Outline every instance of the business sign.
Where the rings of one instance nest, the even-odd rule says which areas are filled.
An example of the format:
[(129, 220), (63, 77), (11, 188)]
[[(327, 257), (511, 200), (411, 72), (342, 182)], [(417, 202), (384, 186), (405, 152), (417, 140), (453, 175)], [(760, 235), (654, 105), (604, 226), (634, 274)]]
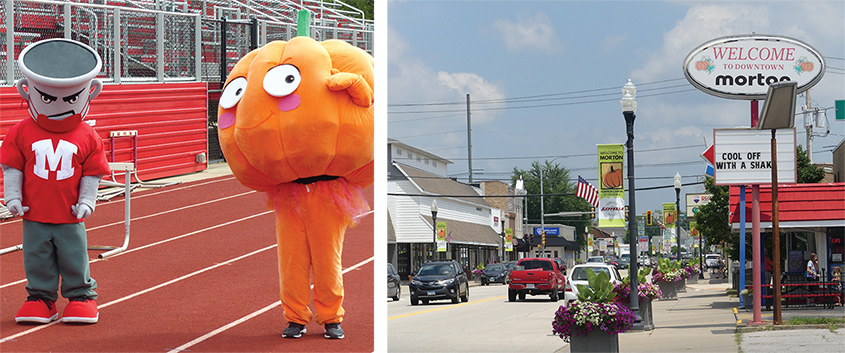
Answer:
[(437, 252), (447, 252), (447, 226), (446, 222), (436, 222), (437, 246)]
[(607, 145), (597, 145), (599, 169), (599, 206), (597, 211), (598, 227), (625, 227), (625, 222), (624, 178), (623, 174), (624, 162), (624, 146), (621, 144), (609, 144)]
[[(736, 129), (714, 129), (714, 155), (715, 177), (714, 181), (716, 185), (738, 185), (771, 184), (772, 177), (771, 130), (761, 130), (750, 128), (740, 128)], [(796, 128), (777, 129), (777, 173), (778, 183), (797, 183), (796, 144)]]
[(699, 207), (709, 203), (713, 195), (708, 193), (687, 193), (686, 196), (686, 214), (694, 216), (699, 212)]
[(722, 37), (706, 42), (690, 52), (684, 62), (684, 75), (692, 85), (706, 93), (723, 98), (753, 100), (765, 99), (769, 85), (776, 82), (789, 81), (797, 81), (797, 93), (804, 92), (820, 81), (825, 71), (825, 62), (822, 54), (809, 45), (796, 39), (781, 36), (752, 34)]
[[(559, 236), (560, 232), (558, 227), (545, 227), (545, 234), (549, 236)], [(540, 236), (541, 234), (541, 229), (544, 229), (539, 227), (534, 227), (534, 235)]]
[(513, 250), (513, 229), (505, 229), (505, 240), (504, 238), (505, 251), (512, 252)]

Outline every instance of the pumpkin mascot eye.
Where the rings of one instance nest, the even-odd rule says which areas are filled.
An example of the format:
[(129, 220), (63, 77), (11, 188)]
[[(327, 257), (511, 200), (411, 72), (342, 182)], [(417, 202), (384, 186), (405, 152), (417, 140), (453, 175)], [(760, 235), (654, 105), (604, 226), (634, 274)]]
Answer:
[(234, 79), (230, 82), (226, 86), (221, 94), (219, 101), (219, 105), (225, 109), (231, 108), (237, 104), (241, 99), (244, 96), (247, 84), (247, 80), (243, 77), (239, 77)]
[(284, 97), (294, 92), (299, 87), (301, 80), (300, 72), (297, 67), (289, 64), (275, 66), (267, 72), (263, 81), (263, 87), (266, 92), (272, 96), (277, 97)]

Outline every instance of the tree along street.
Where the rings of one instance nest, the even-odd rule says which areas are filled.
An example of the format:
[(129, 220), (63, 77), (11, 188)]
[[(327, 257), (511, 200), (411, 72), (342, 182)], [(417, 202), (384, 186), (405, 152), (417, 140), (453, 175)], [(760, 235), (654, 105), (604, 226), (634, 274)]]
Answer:
[(488, 286), (474, 286), (470, 288), (469, 303), (452, 304), (449, 300), (432, 301), (427, 305), (410, 306), (407, 286), (403, 286), (401, 299), (395, 303), (388, 298), (388, 352), (554, 352), (568, 344), (552, 333), (552, 322), (555, 312), (564, 301), (550, 302), (548, 295), (536, 296), (527, 296), (525, 301), (508, 302), (506, 285), (495, 283)]

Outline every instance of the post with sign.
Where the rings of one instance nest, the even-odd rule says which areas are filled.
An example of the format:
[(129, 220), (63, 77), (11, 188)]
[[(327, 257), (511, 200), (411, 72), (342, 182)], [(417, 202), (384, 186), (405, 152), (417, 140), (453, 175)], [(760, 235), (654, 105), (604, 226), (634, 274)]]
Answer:
[[(690, 83), (703, 92), (722, 98), (751, 100), (751, 128), (756, 127), (759, 110), (757, 100), (767, 99), (768, 86), (778, 82), (796, 81), (795, 95), (807, 91), (821, 80), (826, 70), (826, 65), (823, 55), (811, 46), (799, 40), (783, 36), (751, 34), (721, 37), (711, 40), (693, 49), (686, 57), (684, 63), (684, 75)], [(752, 230), (753, 264), (754, 268), (762, 268), (761, 258), (762, 250), (760, 242), (759, 183), (744, 182), (752, 186)], [(752, 324), (762, 324), (759, 296), (761, 279), (758, 271), (754, 271), (753, 284), (755, 296)], [(778, 145), (771, 148), (780, 151), (782, 146)], [(781, 161), (781, 153), (773, 157)], [(779, 170), (773, 178), (780, 178)], [(718, 166), (714, 173), (718, 177)], [(735, 185), (744, 185), (738, 181)]]

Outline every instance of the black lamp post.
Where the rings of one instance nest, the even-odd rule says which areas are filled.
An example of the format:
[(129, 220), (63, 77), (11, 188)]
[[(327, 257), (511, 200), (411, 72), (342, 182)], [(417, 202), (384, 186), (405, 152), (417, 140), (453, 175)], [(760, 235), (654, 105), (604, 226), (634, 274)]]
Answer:
[[(637, 238), (634, 177), (634, 159), (633, 146), (634, 134), (633, 126), (636, 115), (637, 104), (635, 99), (636, 95), (636, 87), (629, 78), (622, 88), (623, 95), (621, 101), (622, 111), (626, 122), (627, 140), (628, 176), (629, 182), (629, 208), (628, 227), (630, 248), (629, 252), (631, 257), (636, 259), (638, 255), (637, 246)], [(640, 330), (644, 329), (641, 316), (639, 312), (638, 277), (638, 266), (637, 261), (631, 261), (629, 266), (630, 288), (630, 308), (635, 317), (634, 328)]]
[(501, 240), (502, 238), (501, 255), (500, 261), (501, 263), (505, 262), (505, 243), (504, 245), (505, 237), (505, 231), (504, 227), (505, 225), (505, 221), (502, 217), (501, 222)]
[(438, 210), (436, 199), (432, 201), (431, 208), (430, 208), (432, 216), (433, 222), (433, 239), (432, 260), (434, 260), (437, 256), (437, 225), (436, 218)]
[(680, 238), (681, 240), (681, 235), (679, 231), (679, 214), (679, 205), (681, 186), (681, 177), (677, 171), (674, 180), (674, 186), (676, 193), (675, 223), (675, 228), (677, 247), (677, 257), (679, 262), (683, 262), (681, 255), (681, 245)]

